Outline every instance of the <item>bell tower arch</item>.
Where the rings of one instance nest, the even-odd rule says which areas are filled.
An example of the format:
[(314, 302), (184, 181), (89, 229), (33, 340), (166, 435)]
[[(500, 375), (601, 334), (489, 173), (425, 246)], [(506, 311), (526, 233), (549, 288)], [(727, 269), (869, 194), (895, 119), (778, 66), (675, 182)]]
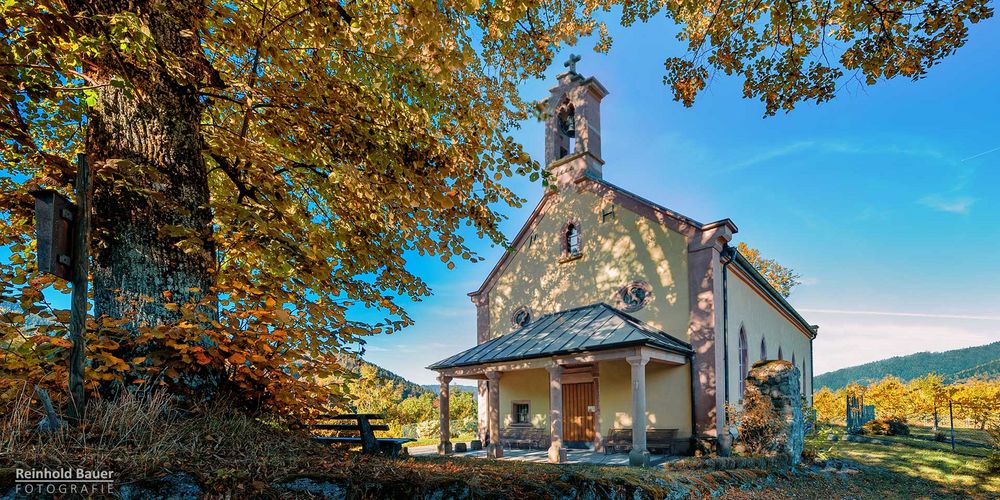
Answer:
[(583, 175), (602, 179), (603, 161), (601, 157), (600, 102), (609, 92), (595, 77), (584, 77), (576, 72), (576, 65), (581, 56), (571, 55), (564, 65), (568, 70), (557, 76), (558, 85), (550, 90), (550, 96), (543, 102), (546, 122), (545, 166), (555, 177), (558, 184), (574, 181)]

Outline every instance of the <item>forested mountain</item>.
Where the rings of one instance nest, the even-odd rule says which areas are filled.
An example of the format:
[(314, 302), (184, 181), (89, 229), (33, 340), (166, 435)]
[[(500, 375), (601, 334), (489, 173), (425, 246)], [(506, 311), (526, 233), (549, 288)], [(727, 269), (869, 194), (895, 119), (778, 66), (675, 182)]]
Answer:
[(380, 378), (399, 384), (403, 390), (402, 398), (404, 399), (413, 396), (419, 396), (424, 393), (429, 392), (433, 392), (401, 376), (372, 363), (367, 362), (352, 354), (341, 354), (339, 357), (339, 362), (353, 373), (360, 373), (360, 369), (362, 365), (370, 365), (376, 367), (376, 375)]
[[(455, 384), (453, 381), (450, 386), (452, 392), (460, 391), (475, 394), (477, 393), (477, 386), (473, 385), (467, 385)], [(436, 384), (426, 384), (421, 386), (425, 389), (432, 392), (436, 395), (440, 393), (440, 386)]]
[(899, 356), (851, 367), (841, 369), (816, 376), (813, 382), (816, 388), (827, 387), (834, 391), (845, 386), (851, 382), (865, 383), (881, 379), (887, 375), (892, 375), (899, 378), (904, 382), (932, 373), (940, 375), (948, 383), (976, 377), (996, 378), (1000, 377), (1000, 341), (986, 345), (941, 352), (923, 352), (905, 356)]

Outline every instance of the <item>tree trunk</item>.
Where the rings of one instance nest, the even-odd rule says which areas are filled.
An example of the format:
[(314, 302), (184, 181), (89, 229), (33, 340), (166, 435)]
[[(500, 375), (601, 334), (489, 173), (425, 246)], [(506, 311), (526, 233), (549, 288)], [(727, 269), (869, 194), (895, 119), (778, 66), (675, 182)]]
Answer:
[(166, 304), (210, 299), (216, 265), (207, 173), (202, 151), (200, 121), (203, 108), (198, 97), (198, 79), (191, 70), (205, 67), (197, 36), (196, 20), (206, 12), (201, 2), (181, 1), (80, 1), (70, 2), (70, 9), (84, 16), (94, 32), (105, 32), (107, 16), (128, 11), (138, 16), (164, 57), (177, 58), (186, 74), (169, 73), (161, 63), (140, 69), (113, 53), (85, 68), (96, 83), (108, 83), (116, 76), (132, 85), (132, 90), (107, 85), (97, 89), (97, 103), (88, 114), (86, 149), (92, 165), (96, 167), (94, 203), (95, 262), (93, 268), (95, 317), (130, 318), (125, 328), (135, 334), (140, 326), (176, 322), (179, 312), (166, 308)]

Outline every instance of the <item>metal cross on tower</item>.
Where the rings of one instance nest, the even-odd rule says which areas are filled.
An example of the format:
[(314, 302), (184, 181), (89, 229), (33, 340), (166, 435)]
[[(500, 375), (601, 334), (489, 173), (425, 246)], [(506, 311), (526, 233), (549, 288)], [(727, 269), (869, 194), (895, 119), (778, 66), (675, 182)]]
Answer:
[(564, 62), (564, 66), (568, 68), (570, 73), (576, 73), (576, 63), (581, 60), (581, 56), (574, 54), (570, 54), (568, 61)]

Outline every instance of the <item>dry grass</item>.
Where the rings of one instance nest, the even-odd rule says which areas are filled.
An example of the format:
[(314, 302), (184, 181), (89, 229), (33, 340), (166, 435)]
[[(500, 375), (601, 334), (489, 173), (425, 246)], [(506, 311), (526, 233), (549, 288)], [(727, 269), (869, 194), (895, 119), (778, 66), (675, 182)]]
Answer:
[(233, 482), (251, 478), (268, 478), (299, 471), (318, 455), (331, 454), (331, 450), (312, 442), (308, 438), (236, 411), (225, 405), (181, 411), (173, 407), (168, 396), (158, 392), (150, 394), (126, 393), (114, 401), (99, 400), (88, 403), (84, 425), (43, 433), (33, 431), (42, 415), (30, 405), (31, 397), (24, 395), (12, 405), (12, 410), (0, 420), (0, 467), (45, 468), (86, 467), (93, 469), (114, 471), (119, 480), (126, 483), (183, 470), (194, 473), (206, 482)]
[(686, 470), (638, 469), (622, 467), (565, 466), (455, 458), (439, 458), (396, 460), (365, 456), (321, 445), (276, 423), (251, 417), (223, 405), (182, 412), (173, 407), (166, 395), (155, 394), (126, 394), (113, 402), (95, 400), (87, 407), (87, 425), (41, 434), (33, 431), (42, 414), (31, 407), (31, 398), (25, 394), (0, 421), (0, 494), (4, 491), (3, 476), (13, 468), (55, 468), (78, 467), (114, 471), (118, 486), (147, 480), (182, 471), (193, 475), (209, 494), (233, 495), (252, 494), (291, 496), (273, 489), (275, 483), (302, 476), (349, 485), (363, 497), (377, 498), (385, 494), (407, 497), (438, 488), (470, 489), (482, 498), (530, 498), (559, 496), (585, 486), (607, 493), (643, 491), (649, 497), (661, 497), (677, 490), (704, 493), (764, 477), (774, 472), (766, 469), (742, 470)]

